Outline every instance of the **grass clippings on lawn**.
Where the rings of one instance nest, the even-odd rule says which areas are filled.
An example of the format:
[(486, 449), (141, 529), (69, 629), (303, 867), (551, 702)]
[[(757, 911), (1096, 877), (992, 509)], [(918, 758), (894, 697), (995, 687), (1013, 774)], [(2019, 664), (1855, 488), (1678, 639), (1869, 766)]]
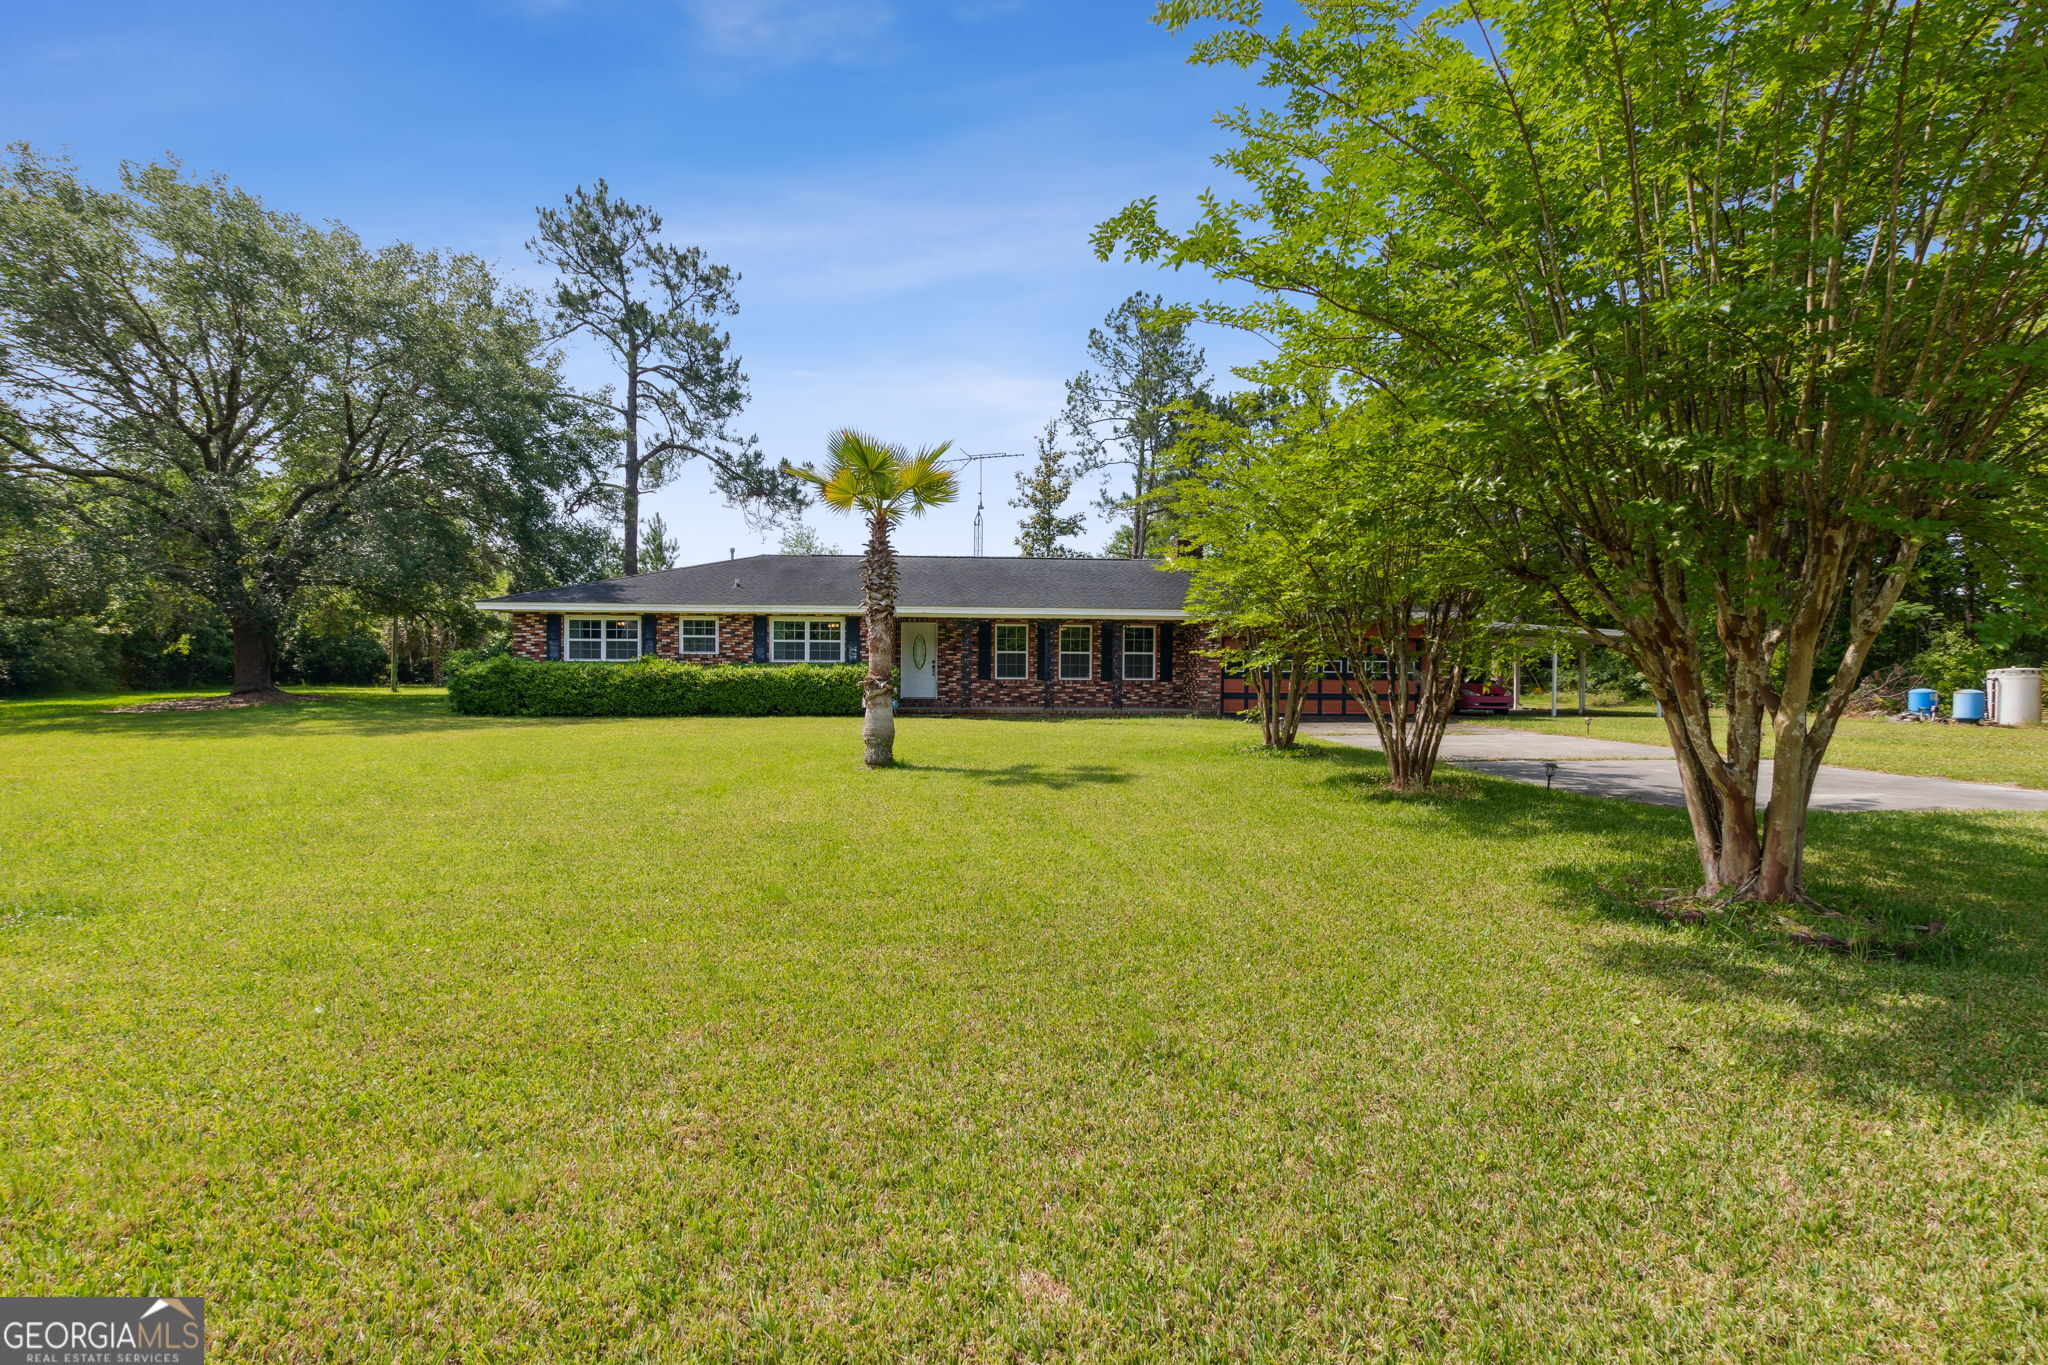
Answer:
[(900, 772), (863, 771), (854, 720), (531, 721), (449, 717), (434, 696), (361, 694), (336, 704), (142, 716), (104, 713), (105, 700), (0, 706), (0, 853), (12, 912), (0, 913), (0, 1280), (12, 1294), (200, 1293), (220, 1360), (1979, 1361), (2048, 1355), (2048, 955), (2048, 816), (1926, 813), (1816, 816), (1813, 884), (1830, 906), (1969, 926), (1973, 950), (1947, 963), (1866, 958), (1733, 939), (1604, 909), (1597, 886), (1682, 884), (1690, 855), (1683, 814), (1468, 776), (1457, 800), (1373, 799), (1376, 755), (1331, 747), (1303, 762), (1243, 754), (1244, 730), (1223, 722), (1123, 719), (1044, 724), (905, 718)]

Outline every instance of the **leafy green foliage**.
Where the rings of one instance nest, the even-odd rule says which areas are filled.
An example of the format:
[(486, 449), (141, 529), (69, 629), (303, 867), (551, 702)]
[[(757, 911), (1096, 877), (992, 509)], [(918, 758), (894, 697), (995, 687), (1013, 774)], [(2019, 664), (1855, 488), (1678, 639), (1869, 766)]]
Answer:
[(236, 634), (236, 690), (267, 689), (277, 634), (307, 591), (348, 587), (397, 610), (509, 568), (566, 513), (563, 499), (595, 478), (582, 411), (566, 402), (527, 305), (475, 257), (424, 252), (402, 244), (371, 251), (343, 227), (312, 227), (217, 179), (191, 180), (174, 163), (125, 167), (114, 190), (87, 183), (69, 166), (18, 147), (0, 167), (0, 468), (8, 484), (27, 483), (52, 507), (64, 540), (120, 562), (123, 592), (162, 595), (225, 615)]
[(838, 546), (826, 540), (824, 536), (814, 528), (800, 520), (785, 525), (780, 532), (776, 552), (785, 555), (836, 555), (844, 552)]
[(498, 655), (451, 668), (448, 683), (450, 703), (458, 714), (516, 716), (828, 716), (861, 714), (863, 665), (702, 665), (655, 658), (626, 663), (549, 662)]
[(1298, 707), (1298, 688), (1278, 680), (1330, 662), (1347, 661), (1346, 684), (1378, 731), (1396, 791), (1429, 786), (1439, 741), (1456, 704), (1460, 680), (1495, 646), (1488, 618), (1521, 618), (1529, 599), (1479, 551), (1441, 454), (1388, 418), (1384, 404), (1358, 403), (1346, 408), (1307, 404), (1255, 426), (1221, 416), (1192, 423), (1214, 455), (1203, 477), (1176, 485), (1171, 503), (1195, 552), (1173, 562), (1191, 575), (1189, 608), (1217, 631), (1225, 664), (1251, 676), (1269, 722), (1277, 704), (1269, 689), (1279, 686)]
[[(1161, 12), (1174, 27), (1215, 21), (1195, 60), (1256, 68), (1276, 102), (1222, 119), (1239, 141), (1218, 160), (1245, 189), (1204, 195), (1192, 225), (1169, 229), (1147, 199), (1100, 228), (1098, 247), (1252, 286), (1257, 302), (1207, 306), (1202, 315), (1273, 338), (1272, 381), (1388, 395), (1411, 423), (1450, 434), (1493, 551), (1513, 573), (1549, 587), (1560, 611), (1613, 624), (1665, 707), (1686, 779), (1705, 885), (1797, 897), (1806, 801), (1822, 754), (1925, 544), (1991, 509), (2041, 448), (2040, 387), (2048, 371), (2048, 77), (2041, 6), (2001, 0), (1932, 5), (1890, 0), (1486, 0), (1426, 14), (1419, 4), (1308, 2), (1301, 26), (1264, 26), (1261, 6), (1229, 0), (1171, 0)], [(1768, 723), (1779, 756), (1765, 830), (1754, 819), (1761, 734)], [(1709, 719), (1717, 702), (1729, 719), (1718, 741)]]
[(0, 616), (0, 693), (23, 694), (108, 688), (119, 680), (119, 641), (78, 619), (50, 619)]
[(1997, 652), (1974, 640), (1960, 628), (1950, 627), (1938, 633), (1928, 647), (1913, 658), (1909, 666), (1911, 672), (1947, 697), (1960, 689), (1984, 689), (1988, 670), (2000, 666), (2001, 660)]
[(1008, 504), (1023, 511), (1018, 523), (1017, 545), (1020, 556), (1035, 558), (1059, 558), (1078, 557), (1083, 553), (1064, 542), (1081, 533), (1085, 525), (1085, 516), (1063, 510), (1076, 482), (1077, 467), (1059, 447), (1056, 423), (1049, 423), (1037, 442), (1037, 458), (1032, 467), (1016, 476), (1017, 496)]

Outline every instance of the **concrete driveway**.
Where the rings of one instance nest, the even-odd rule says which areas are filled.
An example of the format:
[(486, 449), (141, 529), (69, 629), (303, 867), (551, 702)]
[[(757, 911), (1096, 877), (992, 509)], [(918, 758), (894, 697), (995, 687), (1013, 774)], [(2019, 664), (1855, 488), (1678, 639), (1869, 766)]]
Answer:
[[(1545, 762), (1558, 764), (1549, 784), (1557, 790), (1682, 808), (1684, 801), (1677, 762), (1664, 747), (1455, 722), (1446, 734), (1439, 755), (1443, 761), (1538, 786), (1546, 785)], [(1824, 766), (1817, 778), (1811, 808), (1834, 811), (1985, 810), (2048, 810), (2048, 791), (1998, 784), (1978, 783)], [(1370, 726), (1304, 724), (1302, 734), (1376, 750), (1381, 745)], [(1765, 760), (1759, 777), (1759, 799), (1768, 799), (1773, 765)]]

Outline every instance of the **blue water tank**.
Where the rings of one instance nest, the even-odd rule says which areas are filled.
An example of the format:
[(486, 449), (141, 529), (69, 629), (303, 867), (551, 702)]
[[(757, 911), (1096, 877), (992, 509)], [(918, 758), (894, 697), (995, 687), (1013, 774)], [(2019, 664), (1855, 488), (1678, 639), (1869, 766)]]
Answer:
[(1910, 714), (1932, 715), (1936, 709), (1938, 701), (1938, 694), (1934, 689), (1924, 688), (1909, 689), (1907, 696), (1907, 709)]
[(1952, 716), (1955, 721), (1971, 723), (1982, 722), (1986, 713), (1986, 694), (1981, 690), (1969, 689), (1956, 691), (1952, 700)]

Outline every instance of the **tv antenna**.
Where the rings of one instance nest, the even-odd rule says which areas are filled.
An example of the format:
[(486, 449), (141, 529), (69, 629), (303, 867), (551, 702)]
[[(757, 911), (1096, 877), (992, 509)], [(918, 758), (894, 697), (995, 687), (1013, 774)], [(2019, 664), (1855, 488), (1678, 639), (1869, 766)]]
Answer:
[(985, 473), (981, 465), (986, 461), (1032, 457), (1023, 453), (992, 452), (979, 454), (964, 453), (955, 457), (961, 465), (974, 464), (977, 477), (977, 501), (973, 526), (973, 557), (985, 557), (984, 543)]

